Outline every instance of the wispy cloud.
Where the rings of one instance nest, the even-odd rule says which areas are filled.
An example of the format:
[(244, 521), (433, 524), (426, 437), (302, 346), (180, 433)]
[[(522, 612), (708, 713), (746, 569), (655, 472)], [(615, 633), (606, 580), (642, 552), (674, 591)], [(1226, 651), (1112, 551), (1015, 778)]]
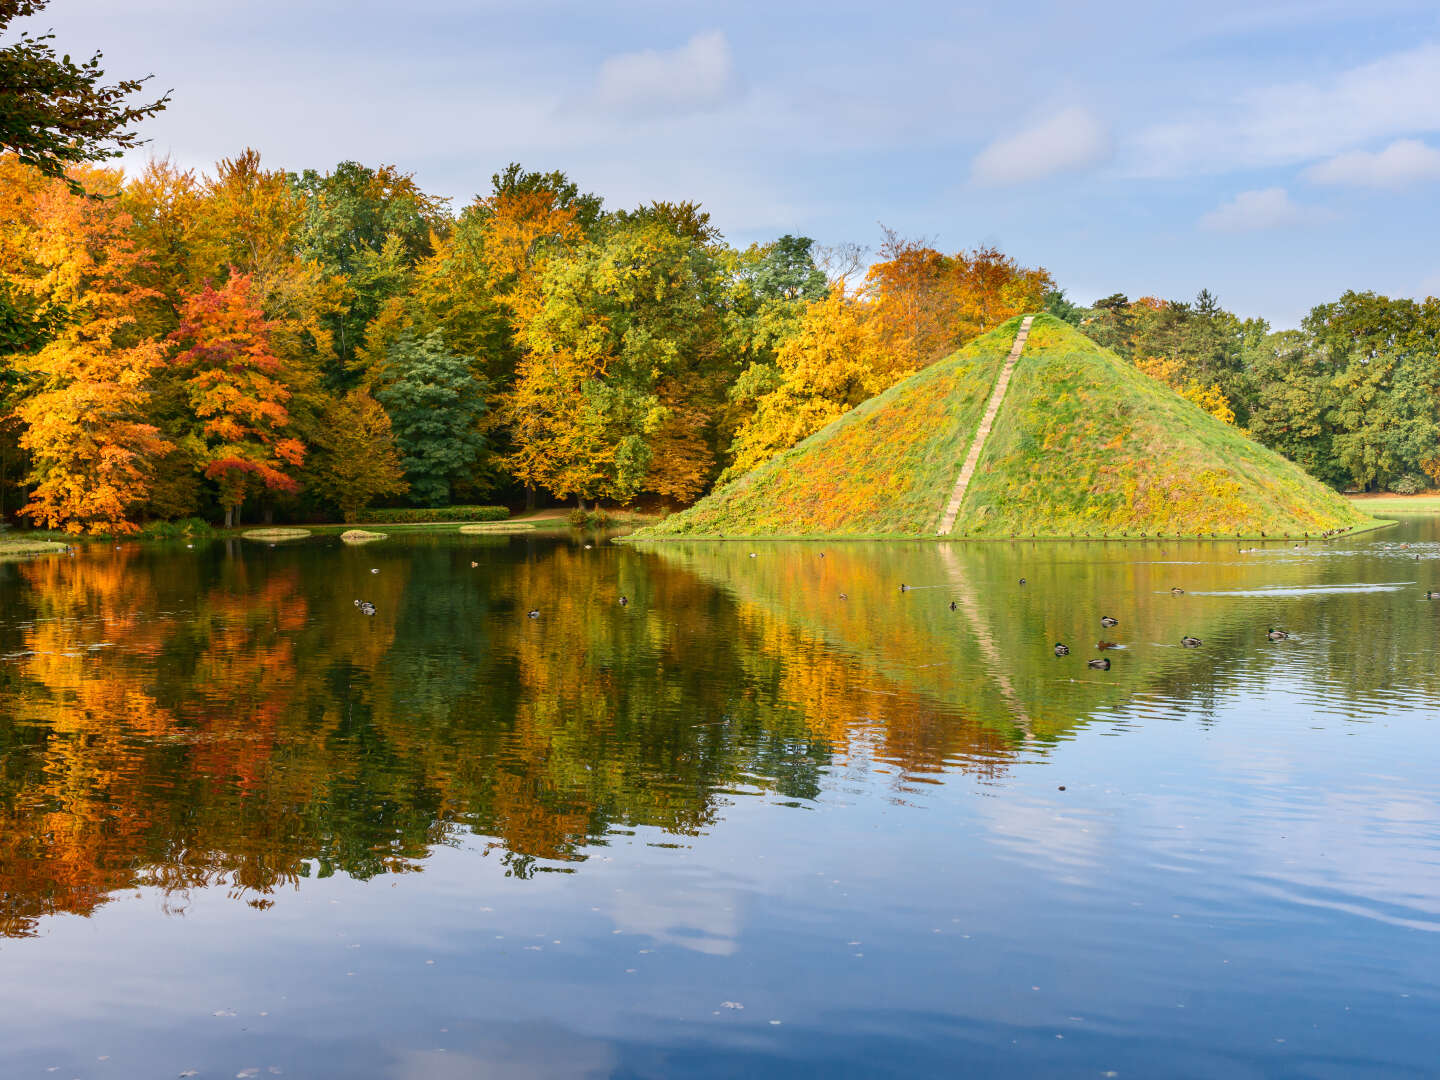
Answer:
[(993, 142), (978, 154), (972, 165), (972, 178), (977, 185), (990, 186), (1031, 181), (1061, 173), (1091, 168), (1109, 158), (1113, 150), (1113, 142), (1108, 129), (1093, 113), (1083, 107), (1073, 106), (1062, 110), (1026, 129)]
[(605, 109), (621, 112), (663, 113), (692, 112), (715, 107), (733, 99), (738, 89), (730, 46), (724, 33), (720, 31), (697, 33), (681, 46), (670, 50), (647, 50), (617, 54), (603, 60), (595, 87), (595, 103)]
[(1305, 179), (1318, 184), (1381, 188), (1402, 188), (1427, 181), (1440, 179), (1440, 151), (1416, 139), (1401, 139), (1377, 152), (1355, 151), (1344, 153), (1310, 167), (1304, 174)]
[(1284, 187), (1274, 187), (1243, 192), (1201, 217), (1199, 224), (1202, 229), (1226, 232), (1243, 232), (1288, 227), (1321, 219), (1324, 215), (1318, 210), (1293, 203)]
[(1344, 71), (1327, 83), (1287, 83), (1254, 89), (1196, 115), (1149, 127), (1138, 135), (1135, 147), (1137, 172), (1151, 175), (1171, 175), (1295, 163), (1333, 155), (1371, 140), (1440, 130), (1440, 44), (1428, 43)]

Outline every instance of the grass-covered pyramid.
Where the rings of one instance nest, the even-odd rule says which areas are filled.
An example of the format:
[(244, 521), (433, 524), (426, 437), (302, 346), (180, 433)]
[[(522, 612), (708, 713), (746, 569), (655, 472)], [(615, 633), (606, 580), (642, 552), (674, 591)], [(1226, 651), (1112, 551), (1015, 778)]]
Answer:
[[(948, 535), (952, 538), (1198, 536), (1304, 536), (1374, 524), (1341, 497), (1283, 458), (1196, 407), (1057, 318), (1036, 316)], [(935, 537), (990, 397), (1021, 323), (1019, 316), (847, 413), (818, 432), (687, 509), (635, 535), (633, 539), (776, 537)]]

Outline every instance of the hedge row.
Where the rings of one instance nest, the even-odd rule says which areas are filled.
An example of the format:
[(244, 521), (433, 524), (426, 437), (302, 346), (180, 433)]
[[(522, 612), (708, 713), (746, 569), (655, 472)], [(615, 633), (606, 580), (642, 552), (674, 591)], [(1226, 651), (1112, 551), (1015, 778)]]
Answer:
[(364, 511), (357, 516), (367, 523), (387, 524), (454, 522), (471, 522), (500, 521), (509, 517), (508, 508), (496, 506), (450, 506), (438, 508), (410, 508), (372, 509)]

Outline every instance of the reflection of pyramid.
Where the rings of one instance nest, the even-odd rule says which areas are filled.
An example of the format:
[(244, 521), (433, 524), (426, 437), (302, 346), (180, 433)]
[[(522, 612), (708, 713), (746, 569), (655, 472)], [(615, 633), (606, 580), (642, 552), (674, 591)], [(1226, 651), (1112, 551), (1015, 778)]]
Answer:
[(635, 539), (726, 537), (1077, 537), (1314, 535), (1371, 523), (1337, 495), (1287, 461), (1191, 404), (1053, 316), (1029, 319), (1028, 336), (1018, 336), (1022, 320), (1015, 318), (866, 403), (680, 514), (635, 535)]
[[(678, 543), (657, 546), (653, 554), (734, 595), (748, 615), (803, 633), (865, 670), (874, 683), (931, 701), (936, 709), (965, 716), (1007, 732), (1016, 743), (1044, 743), (1143, 694), (1165, 703), (1208, 701), (1247, 665), (1275, 653), (1264, 643), (1264, 617), (1240, 597), (1274, 583), (1273, 561), (1234, 553), (1226, 558), (1214, 544), (1150, 542), (1118, 548), (1066, 543), (959, 546), (853, 543), (811, 546)], [(1119, 643), (1109, 672), (1090, 671), (1085, 667), (1101, 636)], [(1324, 560), (1308, 559), (1291, 564), (1286, 576), (1310, 583), (1321, 576)], [(1199, 651), (1180, 648), (1179, 639), (1190, 634), (1206, 642)], [(1052, 654), (1056, 640), (1070, 644), (1073, 654), (1060, 660)], [(1114, 614), (1121, 624), (1112, 630), (1101, 629), (1100, 614)], [(1169, 589), (1182, 581), (1187, 592), (1177, 598)]]

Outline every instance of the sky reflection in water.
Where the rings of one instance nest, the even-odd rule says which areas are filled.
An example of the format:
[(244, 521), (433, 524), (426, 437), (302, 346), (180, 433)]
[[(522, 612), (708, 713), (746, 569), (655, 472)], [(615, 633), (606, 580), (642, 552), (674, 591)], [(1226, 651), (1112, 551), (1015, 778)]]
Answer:
[[(0, 1072), (7, 1076), (211, 1076), (460, 1077), (826, 1075), (1412, 1076), (1440, 1060), (1440, 677), (1436, 656), (1440, 529), (1428, 519), (1338, 545), (666, 545), (640, 549), (557, 540), (420, 535), (354, 550), (320, 537), (292, 547), (219, 542), (193, 551), (126, 548), (0, 566)], [(1108, 673), (1085, 668), (1101, 637), (1119, 643)]]

